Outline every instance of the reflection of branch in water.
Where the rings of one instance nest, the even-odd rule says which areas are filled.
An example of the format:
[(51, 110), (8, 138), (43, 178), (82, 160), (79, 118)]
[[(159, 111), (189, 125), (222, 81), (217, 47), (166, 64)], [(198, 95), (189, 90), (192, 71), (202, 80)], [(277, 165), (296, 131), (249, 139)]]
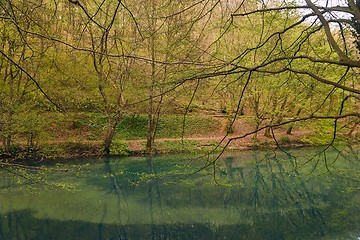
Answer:
[(249, 205), (253, 205), (255, 210), (255, 211), (259, 204), (259, 187), (262, 187), (263, 190), (267, 189), (268, 187), (260, 170), (258, 155), (254, 152), (253, 156), (256, 163), (254, 167), (255, 167), (254, 185), (253, 190), (253, 191), (249, 200)]
[[(3, 226), (6, 226), (3, 224), (2, 217), (0, 214), (0, 239), (5, 239), (4, 235), (4, 231)], [(9, 212), (8, 214), (10, 214)]]
[[(347, 158), (341, 153), (345, 150), (339, 150), (334, 144), (336, 139), (337, 127), (337, 119), (338, 121), (337, 117), (334, 121), (334, 129), (332, 138), (330, 142), (320, 151), (316, 153), (310, 157), (308, 159), (302, 166), (304, 166), (307, 164), (316, 160), (314, 165), (311, 171), (312, 174), (318, 166), (321, 160), (325, 161), (324, 162), (324, 165), (326, 169), (329, 173), (331, 173), (330, 166), (334, 164), (339, 158), (341, 155), (345, 159)], [(295, 169), (299, 168), (297, 161), (297, 157), (292, 154), (291, 153), (291, 152), (284, 149), (279, 142), (276, 137), (274, 131), (272, 127), (270, 127), (271, 132), (271, 136), (273, 139), (278, 150), (279, 150), (295, 160)], [(330, 162), (328, 160), (327, 152), (331, 150), (331, 149), (336, 151), (338, 153), (334, 159)], [(352, 145), (349, 145), (348, 148), (352, 149)], [(356, 154), (352, 154), (353, 156), (357, 156)], [(340, 114), (342, 113), (342, 109), (341, 108)]]
[[(148, 195), (149, 205), (150, 215), (152, 226), (152, 239), (158, 239), (159, 237), (160, 236), (156, 236), (157, 231), (156, 230), (156, 226), (157, 224), (155, 220), (154, 202), (153, 199), (153, 189), (155, 189), (155, 193), (161, 216), (161, 218), (162, 222), (166, 222), (164, 220), (164, 212), (163, 207), (161, 195), (162, 197), (162, 195), (160, 191), (159, 182), (158, 178), (155, 177), (154, 179), (150, 180), (149, 184)], [(152, 156), (149, 156), (146, 158), (147, 160), (149, 172), (152, 176), (157, 174), (155, 168), (154, 162)], [(166, 226), (167, 225), (163, 224), (163, 233), (161, 233), (161, 236), (166, 238), (167, 234)]]
[[(148, 196), (149, 206), (151, 222), (152, 223), (151, 226), (152, 227), (151, 231), (152, 239), (155, 239), (155, 222), (153, 206), (152, 188), (152, 181), (150, 181), (148, 192)], [(154, 174), (155, 172), (151, 156), (147, 159), (150, 174)]]
[[(2, 221), (2, 219), (0, 216), (0, 239), (32, 239), (34, 229), (29, 228), (28, 226), (29, 222), (28, 223), (28, 218), (30, 214), (30, 210), (26, 210), (22, 211), (10, 211), (6, 214), (4, 220), (6, 221)], [(26, 214), (24, 218), (24, 213)]]
[[(255, 152), (254, 155), (255, 163), (248, 174), (252, 176), (252, 186), (250, 191), (248, 205), (253, 208), (245, 208), (243, 215), (250, 220), (252, 216), (257, 226), (264, 221), (269, 221), (269, 217), (275, 220), (274, 222), (292, 226), (296, 229), (299, 227), (299, 219), (307, 219), (317, 225), (319, 233), (324, 234), (325, 223), (320, 210), (317, 205), (320, 204), (319, 200), (316, 195), (309, 191), (304, 181), (300, 176), (297, 170), (286, 171), (284, 166), (276, 155), (267, 154), (259, 159), (259, 154)], [(283, 209), (283, 206), (293, 206), (296, 210), (296, 215), (292, 214), (292, 207)], [(294, 160), (289, 155), (285, 155), (288, 157), (287, 162), (291, 165)], [(284, 223), (281, 219), (286, 220), (289, 224)], [(285, 210), (288, 214), (283, 214)], [(247, 185), (251, 184), (248, 180)]]
[(109, 157), (104, 160), (104, 164), (106, 175), (107, 173), (107, 178), (109, 179), (111, 186), (111, 192), (115, 192), (115, 193), (119, 198), (121, 194), (121, 189), (117, 181), (111, 168)]
[[(324, 232), (323, 227), (325, 224), (320, 211), (316, 206), (316, 202), (314, 198), (315, 197), (307, 188), (304, 181), (300, 176), (299, 172), (297, 170), (293, 171), (293, 175), (292, 180), (295, 181), (295, 179), (299, 180), (301, 188), (293, 188), (294, 193), (292, 195), (292, 191), (290, 187), (285, 185), (286, 181), (285, 179), (288, 174), (280, 162), (278, 158), (274, 157), (275, 158), (268, 159), (268, 166), (271, 171), (273, 176), (280, 186), (283, 192), (287, 193), (287, 196), (292, 200), (296, 207), (299, 211), (302, 217), (306, 217), (304, 211), (305, 207), (301, 206), (301, 202), (296, 199), (305, 195), (305, 196), (311, 207), (311, 213), (316, 220), (318, 226), (322, 233)], [(279, 176), (273, 172), (272, 166), (270, 162), (276, 162), (280, 174), (279, 174), (281, 178), (276, 177)], [(291, 155), (287, 154), (288, 161), (292, 162), (294, 161)], [(294, 219), (292, 224), (296, 227)]]
[[(111, 210), (112, 212), (116, 210), (117, 212), (117, 222), (116, 226), (118, 229), (117, 233), (118, 231), (119, 236), (117, 237), (122, 237), (127, 236), (127, 232), (124, 228), (123, 224), (121, 224), (121, 214), (123, 214), (127, 212), (126, 208), (121, 208), (121, 196), (123, 196), (123, 200), (126, 206), (127, 206), (127, 204), (126, 197), (117, 181), (116, 177), (115, 177), (111, 167), (111, 162), (109, 158), (104, 159), (104, 165), (105, 171), (110, 182), (110, 189), (111, 189), (110, 193), (114, 191), (117, 198), (117, 209), (113, 209)], [(107, 213), (107, 210), (108, 206), (106, 201), (105, 200), (104, 206), (103, 215), (98, 227), (99, 233), (99, 239), (102, 239), (103, 234), (102, 231), (104, 227), (103, 224), (104, 221)]]
[[(330, 166), (331, 166), (342, 156), (341, 152), (344, 150), (339, 150), (339, 149), (332, 145), (329, 145), (320, 151), (318, 151), (310, 156), (311, 157), (307, 157), (307, 161), (306, 161), (301, 165), (304, 166), (315, 161), (315, 163), (310, 172), (311, 173), (313, 173), (317, 168), (320, 162), (323, 161), (327, 172), (331, 173)], [(334, 159), (330, 162), (329, 161), (328, 156), (330, 149), (330, 147), (337, 152), (337, 154)], [(345, 156), (344, 159), (346, 159)]]

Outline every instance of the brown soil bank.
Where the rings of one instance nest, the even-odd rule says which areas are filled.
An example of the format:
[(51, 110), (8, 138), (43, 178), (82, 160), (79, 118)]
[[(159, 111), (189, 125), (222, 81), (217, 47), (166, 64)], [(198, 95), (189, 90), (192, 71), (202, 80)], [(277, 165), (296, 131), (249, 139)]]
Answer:
[[(204, 114), (197, 117), (191, 132), (187, 132), (183, 138), (178, 134), (173, 138), (170, 133), (168, 136), (160, 136), (155, 141), (155, 153), (194, 152), (203, 152), (212, 150), (216, 148), (220, 149), (225, 146), (231, 150), (241, 150), (265, 148), (272, 148), (278, 145), (289, 147), (300, 146), (315, 146), (329, 144), (332, 140), (334, 133), (333, 122), (303, 122), (292, 125), (288, 125), (269, 128), (264, 128), (268, 122), (266, 120), (256, 123), (252, 117), (242, 117), (238, 119), (232, 124), (230, 119), (225, 115), (212, 115)], [(48, 139), (43, 139), (35, 141), (33, 145), (29, 146), (27, 141), (23, 139), (18, 140), (14, 146), (12, 154), (2, 154), (2, 158), (11, 158), (28, 160), (33, 159), (39, 160), (51, 158), (71, 158), (76, 157), (99, 156), (102, 154), (102, 140), (101, 131), (90, 128), (88, 124), (78, 124), (74, 127), (70, 120), (62, 125), (59, 123), (54, 123), (50, 126), (55, 137)], [(119, 133), (113, 144), (111, 151), (111, 155), (122, 155), (145, 154), (146, 139), (140, 136), (136, 139), (131, 139), (132, 129), (128, 133), (130, 137), (123, 139)], [(346, 143), (351, 142), (357, 144), (360, 142), (359, 125), (349, 125), (339, 122), (336, 136), (337, 142), (341, 142)], [(174, 128), (182, 129), (181, 123), (166, 126), (170, 129), (163, 129), (162, 131), (173, 132)], [(288, 133), (291, 126), (291, 134)], [(134, 135), (138, 134), (136, 133), (134, 129)]]

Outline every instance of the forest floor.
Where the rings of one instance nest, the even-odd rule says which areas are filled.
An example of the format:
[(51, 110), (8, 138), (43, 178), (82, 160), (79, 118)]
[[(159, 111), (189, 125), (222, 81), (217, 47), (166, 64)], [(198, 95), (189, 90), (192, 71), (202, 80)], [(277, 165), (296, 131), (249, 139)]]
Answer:
[[(319, 123), (308, 122), (296, 123), (290, 134), (286, 134), (289, 126), (280, 126), (272, 129), (269, 136), (265, 136), (265, 128), (255, 133), (256, 124), (252, 116), (240, 116), (232, 125), (230, 133), (227, 134), (231, 120), (227, 114), (212, 114), (208, 112), (194, 114), (196, 120), (192, 119), (185, 131), (185, 137), (181, 139), (182, 115), (172, 118), (171, 123), (163, 124), (159, 135), (155, 139), (154, 152), (160, 154), (166, 153), (195, 152), (208, 152), (213, 150), (220, 151), (225, 147), (229, 150), (239, 150), (266, 149), (278, 147), (300, 147), (325, 145), (331, 143), (334, 129), (331, 121), (325, 124), (319, 125)], [(74, 124), (80, 122), (85, 122), (86, 116), (76, 121), (71, 119), (48, 125), (54, 137), (35, 142), (35, 150), (30, 149), (26, 140), (21, 139), (17, 142), (19, 151), (9, 157), (13, 159), (47, 159), (62, 158), (66, 159), (79, 157), (98, 156), (103, 154), (101, 128), (93, 129), (86, 124)], [(132, 126), (129, 122), (125, 126), (125, 131), (120, 129), (110, 151), (112, 155), (131, 155), (146, 154), (146, 124)], [(338, 142), (359, 142), (360, 130), (358, 124), (354, 129), (345, 122), (337, 135)], [(266, 125), (266, 120), (260, 124), (260, 128)], [(10, 155), (2, 155), (1, 158), (6, 158)]]
[[(199, 147), (207, 146), (212, 147), (210, 146), (216, 147), (218, 144), (221, 148), (227, 145), (227, 149), (236, 150), (245, 150), (257, 148), (265, 148), (274, 147), (278, 144), (286, 146), (305, 146), (310, 144), (303, 141), (303, 138), (313, 133), (312, 131), (298, 127), (294, 127), (291, 133), (286, 135), (287, 127), (278, 127), (273, 129), (272, 136), (274, 137), (265, 136), (265, 130), (262, 130), (257, 133), (253, 133), (256, 127), (254, 123), (248, 119), (245, 118), (236, 120), (233, 125), (231, 133), (227, 134), (227, 130), (229, 122), (228, 118), (221, 115), (216, 116), (213, 116), (214, 120), (220, 123), (216, 130), (212, 129), (206, 133), (202, 133), (201, 135), (195, 133), (194, 135), (182, 138), (158, 138), (155, 140), (155, 144), (160, 145), (164, 142), (185, 142), (190, 141), (199, 143)], [(146, 140), (127, 140), (128, 145), (130, 152), (138, 152), (143, 150)]]

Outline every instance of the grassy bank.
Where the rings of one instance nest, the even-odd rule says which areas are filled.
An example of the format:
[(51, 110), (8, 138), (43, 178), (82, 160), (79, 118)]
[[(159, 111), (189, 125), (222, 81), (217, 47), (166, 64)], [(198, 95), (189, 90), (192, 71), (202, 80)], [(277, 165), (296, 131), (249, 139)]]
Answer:
[[(24, 130), (13, 134), (13, 140), (10, 152), (5, 153), (3, 145), (0, 146), (0, 157), (8, 159), (34, 159), (39, 160), (51, 158), (68, 158), (86, 156), (98, 156), (103, 154), (102, 149), (102, 144), (106, 128), (106, 120), (102, 115), (93, 113), (74, 113), (62, 114), (60, 113), (49, 115), (46, 113), (39, 117), (43, 121), (38, 121), (36, 128), (32, 127), (24, 127)], [(156, 143), (156, 152), (160, 153), (175, 152), (194, 152), (207, 150), (212, 145), (201, 143), (203, 141), (184, 141), (180, 138), (197, 137), (206, 137), (220, 131), (219, 127), (221, 123), (217, 120), (210, 116), (188, 116), (184, 119), (184, 115), (163, 115), (160, 120), (157, 129), (156, 137), (163, 140)], [(144, 154), (145, 148), (147, 130), (147, 116), (143, 114), (136, 115), (127, 115), (118, 126), (111, 148), (111, 154), (116, 155)]]
[[(67, 158), (93, 156), (102, 156), (102, 144), (106, 127), (106, 120), (103, 116), (93, 113), (74, 113), (62, 114), (58, 113), (54, 115), (43, 114), (41, 123), (30, 131), (28, 127), (13, 136), (13, 144), (10, 152), (5, 153), (3, 146), (0, 147), (0, 157), (8, 159), (20, 159), (24, 160), (31, 159), (39, 160), (55, 158)], [(226, 115), (214, 115), (198, 114), (187, 116), (184, 121), (184, 115), (163, 115), (158, 125), (155, 146), (155, 153), (176, 153), (180, 152), (197, 153), (202, 153), (210, 151), (216, 148), (228, 129), (229, 119)], [(311, 146), (326, 145), (332, 141), (333, 133), (332, 122), (320, 125), (315, 123), (304, 123), (295, 125), (291, 135), (286, 134), (286, 127), (273, 128), (276, 138), (265, 137), (263, 131), (231, 142), (228, 148), (233, 150), (246, 149), (255, 149), (272, 148), (279, 144), (283, 146)], [(146, 153), (147, 116), (142, 114), (127, 115), (118, 126), (111, 148), (111, 154), (120, 156)], [(240, 136), (255, 129), (254, 120), (250, 117), (240, 117), (232, 127), (229, 137)], [(349, 130), (344, 127), (337, 137), (338, 142), (358, 142), (359, 135), (350, 136), (346, 134)], [(221, 146), (225, 144), (225, 140)]]

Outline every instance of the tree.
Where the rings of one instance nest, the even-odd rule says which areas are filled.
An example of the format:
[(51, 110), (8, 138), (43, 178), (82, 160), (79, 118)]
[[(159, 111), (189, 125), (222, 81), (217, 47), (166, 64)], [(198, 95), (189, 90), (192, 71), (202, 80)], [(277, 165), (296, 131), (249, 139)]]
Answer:
[[(32, 123), (25, 129), (20, 126), (26, 125), (27, 117), (19, 117), (31, 112), (33, 114), (35, 106), (42, 102), (42, 96), (48, 100), (58, 108), (60, 108), (44, 90), (41, 79), (42, 75), (41, 69), (44, 67), (43, 62), (48, 49), (48, 43), (44, 41), (38, 41), (29, 33), (35, 29), (39, 28), (44, 21), (43, 16), (39, 14), (37, 10), (43, 4), (35, 5), (31, 2), (26, 1), (22, 1), (17, 5), (8, 1), (0, 2), (0, 9), (1, 40), (0, 53), (2, 56), (0, 59), (0, 75), (2, 79), (0, 87), (0, 97), (1, 127), (1, 134), (6, 155), (10, 154), (12, 145), (13, 139), (16, 134), (26, 134), (28, 142), (32, 147), (34, 139), (39, 130), (40, 120), (32, 117)], [(34, 22), (38, 24), (31, 24)]]
[[(80, 13), (82, 21), (85, 25), (84, 32), (77, 38), (84, 38), (84, 35), (89, 37), (90, 42), (84, 42), (84, 45), (76, 49), (79, 53), (90, 52), (94, 71), (93, 77), (95, 77), (97, 84), (97, 88), (102, 100), (103, 112), (106, 118), (106, 127), (103, 146), (106, 154), (110, 154), (112, 142), (115, 136), (117, 127), (123, 118), (127, 105), (126, 93), (128, 93), (126, 85), (129, 85), (136, 70), (136, 57), (126, 57), (126, 56), (137, 51), (137, 23), (132, 21), (132, 13), (129, 14), (126, 6), (119, 1), (110, 1), (99, 3), (90, 3), (86, 5), (77, 1), (69, 1), (77, 9), (81, 9)], [(90, 15), (97, 16), (91, 19)]]
[[(0, 18), (5, 30), (11, 30), (8, 40), (20, 42), (25, 50), (22, 58), (20, 48), (13, 55), (4, 47), (0, 53), (4, 56), (1, 71), (6, 75), (14, 70), (22, 74), (21, 83), (29, 82), (46, 99), (58, 108), (71, 109), (67, 104), (81, 101), (82, 94), (86, 95), (84, 102), (88, 99), (97, 103), (106, 118), (106, 130), (104, 136), (104, 150), (108, 153), (118, 125), (126, 112), (148, 114), (147, 151), (153, 152), (157, 126), (165, 105), (176, 97), (189, 100), (184, 109), (184, 123), (191, 104), (213, 107), (232, 114), (229, 129), (239, 115), (244, 114), (256, 115), (257, 123), (254, 131), (229, 138), (227, 144), (237, 139), (266, 129), (266, 134), (275, 138), (271, 131), (276, 127), (288, 124), (290, 133), (295, 123), (302, 121), (332, 120), (335, 138), (339, 124), (349, 128), (349, 133), (355, 133), (359, 123), (359, 79), (359, 2), (349, 1), (345, 4), (339, 1), (338, 5), (316, 4), (309, 0), (302, 4), (292, 1), (236, 1), (230, 0), (188, 1), (142, 1), (135, 3), (119, 1), (83, 1), (71, 0), (64, 2), (44, 1), (40, 3), (29, 1), (23, 6), (19, 3), (2, 0)], [(64, 76), (69, 60), (74, 63), (71, 68), (73, 74), (71, 83)], [(89, 86), (79, 95), (79, 85), (85, 85)], [(46, 71), (47, 64), (59, 70)], [(37, 66), (30, 64), (35, 60)]]
[[(169, 1), (165, 3), (162, 1), (152, 0), (129, 6), (128, 9), (132, 12), (138, 26), (139, 36), (135, 39), (140, 47), (137, 52), (138, 56), (144, 55), (147, 60), (138, 65), (141, 70), (136, 81), (144, 84), (144, 89), (138, 88), (138, 92), (148, 97), (142, 101), (146, 101), (147, 125), (147, 139), (146, 148), (148, 153), (153, 154), (157, 127), (159, 123), (161, 115), (168, 108), (172, 108), (174, 97), (176, 91), (181, 92), (179, 87), (184, 84), (183, 80), (184, 76), (189, 75), (200, 69), (199, 63), (202, 63), (199, 59), (203, 53), (199, 49), (201, 44), (203, 44), (205, 34), (195, 35), (196, 29), (194, 25), (204, 17), (192, 8), (198, 9), (191, 5), (194, 1), (184, 1), (180, 4), (176, 1)], [(207, 7), (212, 4), (208, 3), (206, 4), (201, 4), (199, 9)], [(184, 12), (180, 9), (186, 9)]]
[[(298, 92), (306, 86), (316, 90), (312, 96), (317, 99), (309, 104), (305, 112), (296, 110), (279, 122), (270, 122), (254, 130), (253, 134), (267, 128), (272, 128), (283, 125), (291, 124), (295, 122), (313, 120), (333, 120), (333, 141), (335, 138), (340, 120), (347, 120), (342, 124), (350, 123), (355, 119), (359, 119), (360, 115), (357, 107), (360, 93), (358, 76), (360, 67), (359, 55), (356, 48), (356, 40), (353, 36), (354, 21), (359, 23), (359, 10), (354, 1), (349, 0), (347, 5), (329, 6), (325, 4), (317, 6), (311, 0), (306, 0), (306, 4), (302, 5), (281, 1), (271, 2), (263, 1), (256, 10), (247, 11), (243, 8), (231, 15), (232, 20), (230, 26), (239, 21), (247, 21), (251, 24), (255, 25), (255, 29), (259, 26), (261, 30), (260, 34), (250, 43), (231, 59), (223, 63), (218, 63), (222, 70), (194, 76), (190, 79), (205, 79), (220, 76), (242, 76), (250, 83), (242, 88), (246, 93), (253, 84), (259, 81), (257, 77), (260, 73), (264, 78), (264, 83), (270, 83), (274, 77), (281, 79), (284, 74), (292, 74), (292, 84)], [(232, 141), (252, 133), (246, 133), (228, 139), (227, 145)], [(349, 17), (340, 18), (339, 13), (351, 14), (352, 22)], [(231, 34), (231, 28), (228, 28), (227, 32), (222, 35), (226, 38), (226, 34)], [(293, 100), (305, 103), (305, 98)], [(235, 117), (240, 112), (236, 111)], [(245, 101), (242, 97), (239, 101)]]

